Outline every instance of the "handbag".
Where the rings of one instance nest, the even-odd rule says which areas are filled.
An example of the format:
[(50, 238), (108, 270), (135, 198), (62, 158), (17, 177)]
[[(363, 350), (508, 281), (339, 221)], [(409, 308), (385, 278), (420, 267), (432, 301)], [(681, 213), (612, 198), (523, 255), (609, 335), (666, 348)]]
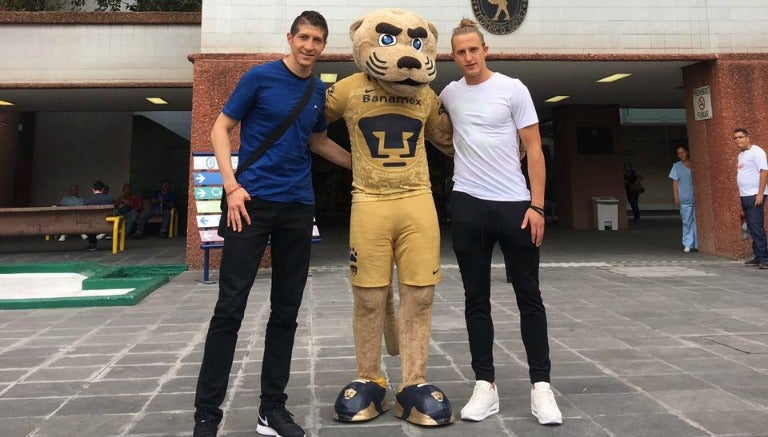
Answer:
[(637, 181), (630, 185), (630, 190), (631, 192), (636, 194), (640, 194), (645, 192), (645, 189), (641, 182)]
[[(264, 155), (268, 147), (281, 137), (290, 126), (293, 123), (309, 101), (315, 85), (314, 77), (311, 77), (302, 97), (293, 110), (270, 134), (252, 153), (246, 160), (239, 163), (234, 175), (236, 180), (242, 172)], [(222, 191), (222, 195), (220, 205), (222, 216), (219, 225), (218, 233), (221, 237), (227, 226), (226, 216), (228, 209), (226, 192)]]

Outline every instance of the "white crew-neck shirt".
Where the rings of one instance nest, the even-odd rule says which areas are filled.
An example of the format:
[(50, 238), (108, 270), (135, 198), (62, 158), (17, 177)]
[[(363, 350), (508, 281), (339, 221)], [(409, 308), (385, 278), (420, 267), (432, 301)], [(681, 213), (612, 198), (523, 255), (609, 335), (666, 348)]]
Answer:
[[(737, 180), (740, 197), (756, 195), (759, 189), (760, 171), (768, 170), (768, 164), (765, 151), (757, 145), (751, 145), (750, 148), (739, 153), (738, 157)], [(768, 186), (767, 186), (764, 194), (768, 194)]]
[(440, 96), (443, 106), (450, 116), (453, 125), (454, 161), (454, 189), (484, 200), (503, 201), (524, 201), (532, 199), (521, 170), (518, 130), (539, 122), (530, 93), (522, 81), (494, 72), (490, 78), (479, 84), (469, 85), (464, 78), (446, 85)]

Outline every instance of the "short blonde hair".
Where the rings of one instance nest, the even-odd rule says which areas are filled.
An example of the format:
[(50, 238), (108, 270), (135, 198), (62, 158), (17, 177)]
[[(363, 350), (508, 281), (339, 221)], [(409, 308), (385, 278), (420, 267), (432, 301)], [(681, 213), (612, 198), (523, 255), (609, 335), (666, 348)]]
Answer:
[(485, 46), (484, 36), (478, 27), (478, 23), (470, 19), (466, 18), (462, 18), (462, 19), (457, 27), (453, 29), (451, 41), (452, 51), (454, 47), (453, 42), (453, 37), (464, 34), (470, 33), (474, 33), (478, 35), (483, 46)]

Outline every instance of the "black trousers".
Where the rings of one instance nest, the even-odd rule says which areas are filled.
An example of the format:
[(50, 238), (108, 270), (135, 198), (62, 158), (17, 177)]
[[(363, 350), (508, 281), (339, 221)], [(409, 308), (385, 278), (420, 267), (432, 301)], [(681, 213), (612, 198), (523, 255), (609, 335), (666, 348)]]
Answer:
[(272, 272), (270, 298), (270, 314), (266, 330), (261, 376), (261, 408), (268, 410), (286, 402), (285, 388), (288, 382), (298, 314), (308, 273), (309, 266), (314, 209), (313, 205), (270, 202), (259, 200), (252, 200), (246, 204), (252, 225), (244, 225), (242, 232), (225, 231), (219, 283), (219, 295), (208, 330), (195, 398), (195, 419), (221, 420), (223, 413), (220, 407), (224, 400), (238, 335), (248, 299), (265, 247), (270, 243), (272, 256)]
[(628, 202), (630, 205), (632, 210), (634, 221), (639, 221), (640, 217), (639, 200), (639, 193), (633, 191), (627, 186), (625, 186), (625, 191), (627, 198)]
[(539, 250), (531, 241), (530, 228), (520, 229), (524, 215), (531, 202), (503, 202), (482, 200), (461, 192), (454, 191), (451, 198), (452, 236), (453, 247), (459, 265), (465, 292), (465, 314), (473, 369), (477, 380), (495, 382), (495, 370), (493, 361), (494, 328), (491, 313), (491, 264), (494, 245), (498, 242), (506, 258), (512, 261), (508, 269), (512, 282), (520, 315), (520, 330), (527, 356), (531, 383), (543, 381), (549, 382), (551, 365), (549, 355), (546, 313), (539, 287)]

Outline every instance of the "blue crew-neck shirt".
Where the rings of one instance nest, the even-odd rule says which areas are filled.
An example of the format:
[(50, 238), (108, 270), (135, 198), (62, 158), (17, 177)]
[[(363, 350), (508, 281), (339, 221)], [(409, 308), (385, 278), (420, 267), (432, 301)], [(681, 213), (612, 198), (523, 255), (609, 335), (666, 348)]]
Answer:
[(327, 128), (324, 114), (325, 88), (322, 82), (312, 75), (308, 78), (302, 78), (292, 73), (281, 60), (257, 66), (244, 74), (222, 110), (224, 114), (240, 122), (240, 134), (241, 142), (238, 154), (239, 162), (244, 162), (263, 141), (292, 111), (301, 98), (310, 80), (316, 81), (311, 98), (297, 118), (282, 136), (268, 148), (266, 153), (240, 175), (237, 180), (253, 198), (277, 202), (314, 204), (311, 169), (311, 153), (309, 149), (309, 133), (323, 132)]

